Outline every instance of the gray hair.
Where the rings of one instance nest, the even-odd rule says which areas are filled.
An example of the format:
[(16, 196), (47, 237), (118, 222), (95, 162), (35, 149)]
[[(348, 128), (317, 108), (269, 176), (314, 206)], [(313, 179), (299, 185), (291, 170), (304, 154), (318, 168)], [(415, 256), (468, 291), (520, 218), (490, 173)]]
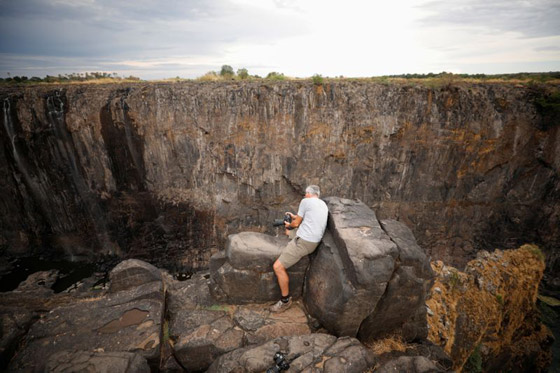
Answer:
[(306, 188), (305, 192), (308, 193), (315, 195), (318, 197), (320, 197), (320, 190), (319, 186), (315, 185), (310, 185)]

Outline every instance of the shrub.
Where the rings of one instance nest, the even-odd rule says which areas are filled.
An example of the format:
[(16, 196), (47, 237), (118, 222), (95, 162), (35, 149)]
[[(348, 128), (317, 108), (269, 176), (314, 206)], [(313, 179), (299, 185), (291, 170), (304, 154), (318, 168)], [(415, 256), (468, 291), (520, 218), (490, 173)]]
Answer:
[(164, 343), (169, 341), (170, 339), (169, 326), (169, 322), (168, 320), (164, 320), (163, 329), (163, 341)]
[(273, 80), (285, 80), (285, 77), (283, 73), (274, 72), (270, 72), (266, 77), (266, 79)]
[(460, 283), (460, 278), (458, 273), (456, 270), (452, 270), (450, 274), (449, 281), (450, 286), (453, 291)]
[(220, 76), (214, 71), (209, 71), (204, 75), (198, 78), (197, 79), (197, 80), (202, 81), (215, 81), (220, 79)]
[(325, 82), (324, 81), (323, 77), (319, 74), (314, 74), (312, 78), (313, 84), (317, 85), (321, 85)]
[(524, 245), (520, 248), (527, 251), (530, 253), (538, 259), (544, 262), (545, 260), (545, 256), (544, 254), (537, 245), (531, 244), (526, 244)]
[(479, 343), (469, 357), (465, 364), (463, 368), (463, 372), (476, 373), (482, 372), (482, 357), (480, 349), (481, 349), (481, 345)]
[(535, 99), (535, 105), (538, 111), (542, 116), (542, 129), (546, 130), (550, 127), (560, 125), (560, 91), (557, 91), (550, 94), (543, 95)]
[(496, 296), (496, 300), (500, 306), (503, 306), (504, 304), (504, 300), (502, 296), (503, 295), (497, 294)]

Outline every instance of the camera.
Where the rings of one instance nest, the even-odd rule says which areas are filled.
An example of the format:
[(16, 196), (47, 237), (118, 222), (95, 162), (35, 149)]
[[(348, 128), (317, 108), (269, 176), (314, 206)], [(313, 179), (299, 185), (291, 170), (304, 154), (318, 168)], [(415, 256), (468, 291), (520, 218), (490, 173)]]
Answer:
[(275, 365), (271, 367), (266, 370), (266, 373), (278, 373), (282, 371), (288, 370), (290, 367), (289, 363), (287, 362), (286, 357), (282, 352), (276, 352), (273, 358), (275, 363)]
[[(286, 213), (283, 219), (275, 219), (273, 223), (273, 226), (277, 227), (278, 226), (283, 226), (285, 225), (284, 222), (291, 223), (292, 221), (291, 215), (287, 214)], [(287, 229), (293, 229), (292, 227), (288, 227)]]

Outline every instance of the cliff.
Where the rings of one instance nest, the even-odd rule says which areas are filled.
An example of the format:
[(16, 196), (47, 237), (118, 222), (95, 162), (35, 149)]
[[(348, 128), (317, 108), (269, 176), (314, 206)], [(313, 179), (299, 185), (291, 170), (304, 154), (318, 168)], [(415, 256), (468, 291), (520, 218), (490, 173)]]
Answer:
[(269, 223), (289, 208), (295, 209), (306, 184), (318, 183), (326, 195), (358, 198), (377, 211), (380, 217), (397, 219), (411, 227), (420, 244), (432, 258), (463, 266), (479, 249), (510, 248), (531, 241), (542, 245), (547, 254), (550, 273), (558, 273), (560, 190), (560, 133), (557, 115), (546, 114), (534, 103), (558, 87), (529, 87), (500, 84), (460, 84), (438, 88), (403, 85), (386, 85), (362, 81), (339, 81), (321, 85), (299, 82), (157, 83), (128, 85), (83, 85), (0, 87), (3, 110), (0, 159), (0, 225), (0, 244), (4, 251), (21, 254), (42, 246), (71, 256), (107, 253), (143, 258), (159, 264), (177, 263), (187, 267), (206, 267), (215, 247), (222, 246), (228, 234), (246, 230), (274, 232)]

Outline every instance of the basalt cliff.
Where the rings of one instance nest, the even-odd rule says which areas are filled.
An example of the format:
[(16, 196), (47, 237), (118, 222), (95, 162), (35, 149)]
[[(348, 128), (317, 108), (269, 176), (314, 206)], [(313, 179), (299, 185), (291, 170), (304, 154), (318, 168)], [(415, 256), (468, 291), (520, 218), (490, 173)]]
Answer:
[(310, 81), (205, 83), (143, 83), (127, 85), (55, 85), (0, 88), (0, 100), (3, 106), (0, 160), (0, 247), (5, 254), (25, 254), (41, 248), (68, 256), (92, 257), (103, 254), (140, 258), (165, 267), (171, 263), (194, 269), (208, 266), (210, 256), (223, 246), (227, 235), (245, 230), (275, 233), (270, 223), (288, 210), (295, 210), (305, 184), (319, 184), (325, 194), (360, 199), (382, 218), (400, 220), (410, 228), (431, 259), (462, 267), (480, 250), (515, 248), (525, 243), (537, 243), (547, 255), (547, 272), (559, 273), (558, 249), (560, 242), (560, 122), (558, 113), (538, 104), (559, 87), (463, 83), (432, 87), (341, 80), (314, 86)]

